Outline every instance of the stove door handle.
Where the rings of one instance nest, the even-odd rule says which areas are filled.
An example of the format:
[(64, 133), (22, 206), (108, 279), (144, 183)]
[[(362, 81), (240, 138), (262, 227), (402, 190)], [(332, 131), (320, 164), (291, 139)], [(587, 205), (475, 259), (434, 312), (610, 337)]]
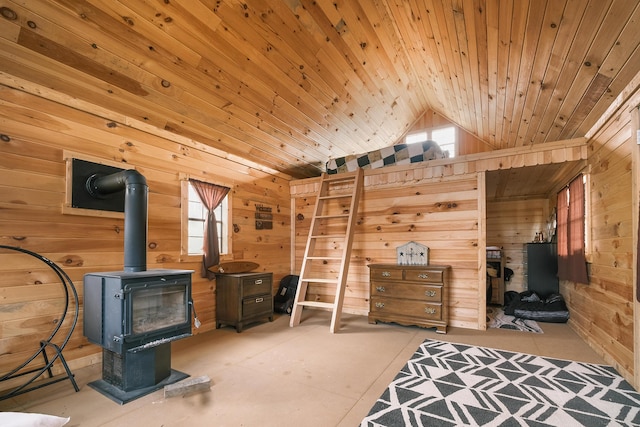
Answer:
[(191, 307), (193, 312), (194, 324), (195, 327), (198, 328), (201, 326), (201, 323), (198, 318), (196, 313), (195, 306), (192, 299), (189, 300), (189, 304)]

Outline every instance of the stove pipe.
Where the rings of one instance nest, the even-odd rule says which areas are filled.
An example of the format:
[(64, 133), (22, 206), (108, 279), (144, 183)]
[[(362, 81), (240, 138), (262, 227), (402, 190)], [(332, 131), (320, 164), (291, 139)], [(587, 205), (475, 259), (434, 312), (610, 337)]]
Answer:
[(86, 180), (86, 188), (93, 197), (99, 198), (103, 195), (110, 194), (125, 189), (124, 218), (124, 271), (129, 272), (146, 271), (147, 222), (148, 188), (145, 177), (135, 170), (125, 170), (113, 174), (104, 176), (93, 175)]

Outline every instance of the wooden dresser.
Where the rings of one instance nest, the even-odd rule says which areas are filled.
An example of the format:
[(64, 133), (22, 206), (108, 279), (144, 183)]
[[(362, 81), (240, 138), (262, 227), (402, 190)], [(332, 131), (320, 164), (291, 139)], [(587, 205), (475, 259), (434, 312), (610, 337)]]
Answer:
[(234, 326), (238, 333), (242, 331), (244, 325), (264, 319), (273, 320), (272, 273), (236, 273), (234, 274), (216, 274), (216, 329), (224, 324)]
[(424, 327), (435, 327), (438, 333), (446, 333), (448, 322), (448, 313), (447, 284), (451, 266), (423, 265), (370, 264), (370, 308), (368, 317), (369, 323), (386, 322), (393, 322), (403, 325), (414, 325)]

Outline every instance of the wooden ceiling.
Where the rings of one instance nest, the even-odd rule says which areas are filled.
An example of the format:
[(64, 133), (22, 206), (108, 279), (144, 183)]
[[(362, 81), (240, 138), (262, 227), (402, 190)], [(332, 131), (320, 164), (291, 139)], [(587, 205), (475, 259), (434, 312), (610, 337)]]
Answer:
[(543, 199), (554, 199), (557, 192), (579, 174), (585, 166), (585, 161), (573, 161), (571, 162), (553, 163), (541, 165), (491, 171), (486, 173), (486, 200), (489, 202), (509, 200), (538, 198)]
[(0, 83), (17, 85), (34, 92), (64, 94), (70, 99), (97, 105), (96, 115), (107, 109), (125, 117), (129, 123), (143, 123), (166, 131), (178, 141), (188, 138), (228, 154), (298, 178), (318, 175), (329, 158), (366, 152), (396, 143), (425, 111), (433, 110), (497, 149), (549, 142), (584, 136), (640, 69), (640, 3), (627, 0), (111, 0), (0, 0)]

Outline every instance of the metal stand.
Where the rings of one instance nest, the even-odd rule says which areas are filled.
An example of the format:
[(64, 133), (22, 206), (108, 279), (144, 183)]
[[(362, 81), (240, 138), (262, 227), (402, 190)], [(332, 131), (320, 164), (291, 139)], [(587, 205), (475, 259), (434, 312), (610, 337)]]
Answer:
[[(0, 382), (31, 375), (23, 384), (8, 390), (0, 396), (0, 400), (6, 399), (62, 381), (70, 380), (76, 392), (80, 391), (71, 371), (63, 356), (62, 351), (68, 342), (77, 323), (79, 310), (79, 302), (77, 293), (72, 281), (62, 269), (50, 260), (36, 253), (16, 247), (0, 245), (0, 248), (21, 252), (34, 257), (48, 265), (56, 274), (61, 281), (63, 286), (66, 300), (63, 314), (58, 322), (56, 327), (47, 339), (40, 341), (40, 347), (31, 357), (14, 369), (0, 377)], [(58, 332), (67, 314), (70, 296), (68, 291), (71, 291), (74, 301), (74, 315), (70, 329), (60, 345), (53, 343), (53, 339)], [(66, 373), (54, 377), (51, 367), (59, 359)], [(28, 366), (37, 359), (41, 354), (43, 358), (44, 366), (29, 369)], [(49, 377), (39, 382), (33, 383), (46, 373)], [(51, 358), (47, 355), (47, 349), (54, 350)]]
[(155, 347), (136, 352), (116, 353), (103, 348), (103, 379), (94, 381), (87, 385), (119, 404), (124, 404), (160, 389), (165, 386), (187, 378), (190, 375), (171, 369), (171, 343), (166, 343)]

